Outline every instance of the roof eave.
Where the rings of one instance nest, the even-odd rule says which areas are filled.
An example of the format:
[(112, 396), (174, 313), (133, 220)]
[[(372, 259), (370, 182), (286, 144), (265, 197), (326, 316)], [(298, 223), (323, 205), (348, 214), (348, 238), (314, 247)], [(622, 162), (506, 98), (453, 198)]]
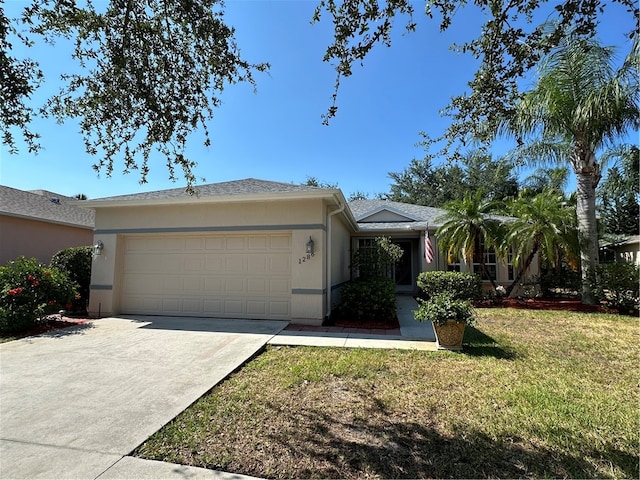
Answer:
[(333, 198), (336, 193), (343, 194), (338, 190), (333, 190), (323, 189), (315, 191), (273, 192), (269, 192), (245, 194), (217, 195), (180, 197), (134, 199), (122, 200), (102, 200), (98, 199), (94, 200), (80, 200), (71, 202), (67, 202), (67, 204), (83, 208), (112, 208), (134, 206), (188, 205), (186, 204), (212, 203), (223, 203), (279, 200), (312, 199)]
[(95, 229), (93, 225), (86, 225), (75, 223), (37, 217), (4, 211), (0, 211), (0, 216), (4, 216), (23, 219), (28, 220), (41, 222), (54, 224), (59, 225), (86, 229), (91, 230)]

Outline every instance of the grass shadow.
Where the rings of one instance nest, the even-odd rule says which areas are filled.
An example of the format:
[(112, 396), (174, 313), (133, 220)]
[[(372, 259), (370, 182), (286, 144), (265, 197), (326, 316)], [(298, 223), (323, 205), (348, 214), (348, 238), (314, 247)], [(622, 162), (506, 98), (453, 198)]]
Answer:
[[(402, 419), (386, 417), (382, 426), (374, 416), (364, 416), (356, 422), (348, 423), (322, 411), (312, 410), (304, 413), (297, 421), (308, 426), (306, 435), (287, 429), (269, 434), (269, 441), (288, 449), (292, 457), (300, 460), (295, 471), (286, 472), (300, 478), (362, 478), (367, 476), (385, 478), (596, 478), (600, 474), (589, 459), (541, 447), (533, 449), (525, 441), (511, 436), (507, 438), (493, 438), (480, 431), (466, 431), (462, 434), (445, 435), (426, 423), (407, 422)], [(616, 465), (631, 477), (635, 475), (635, 459), (627, 453), (620, 452)], [(275, 471), (252, 472), (279, 478), (276, 466)], [(604, 452), (592, 452), (597, 456)]]
[(492, 357), (507, 360), (514, 360), (517, 356), (516, 352), (508, 347), (502, 345), (492, 337), (472, 326), (467, 326), (464, 335), (464, 346), (463, 353), (470, 356), (481, 357)]

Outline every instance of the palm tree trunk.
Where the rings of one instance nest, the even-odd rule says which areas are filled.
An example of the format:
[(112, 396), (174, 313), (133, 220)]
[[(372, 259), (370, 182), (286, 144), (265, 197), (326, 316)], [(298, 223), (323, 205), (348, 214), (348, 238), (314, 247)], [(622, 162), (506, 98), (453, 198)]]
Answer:
[(582, 280), (582, 303), (593, 305), (597, 303), (591, 287), (590, 277), (595, 273), (595, 269), (598, 264), (598, 242), (596, 212), (596, 201), (595, 189), (599, 179), (599, 175), (594, 175), (594, 171), (576, 172), (577, 178), (577, 211), (578, 231), (581, 255)]
[(536, 244), (529, 255), (528, 255), (519, 272), (514, 280), (511, 285), (507, 288), (505, 296), (509, 297), (513, 291), (516, 285), (518, 285), (520, 281), (531, 264), (538, 250), (538, 245)]

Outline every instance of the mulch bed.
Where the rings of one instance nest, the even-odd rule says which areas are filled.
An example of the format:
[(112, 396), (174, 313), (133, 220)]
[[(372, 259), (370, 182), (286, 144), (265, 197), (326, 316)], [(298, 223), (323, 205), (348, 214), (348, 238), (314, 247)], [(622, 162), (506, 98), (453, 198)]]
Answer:
[(589, 313), (609, 313), (625, 315), (638, 316), (638, 310), (627, 312), (620, 311), (601, 305), (587, 305), (582, 303), (580, 299), (554, 298), (546, 298), (541, 298), (528, 299), (514, 298), (502, 298), (496, 301), (477, 302), (476, 306), (483, 308), (507, 308), (522, 309), (543, 310), (566, 311)]
[(27, 330), (11, 334), (11, 333), (0, 332), (0, 336), (3, 336), (21, 338), (38, 335), (52, 331), (75, 326), (83, 324), (91, 319), (87, 318), (76, 318), (55, 316), (57, 317), (51, 317), (41, 324)]
[(322, 324), (325, 326), (333, 326), (347, 328), (381, 329), (382, 330), (399, 329), (400, 326), (396, 316), (393, 320), (383, 321), (360, 321), (356, 320), (339, 318), (331, 319)]

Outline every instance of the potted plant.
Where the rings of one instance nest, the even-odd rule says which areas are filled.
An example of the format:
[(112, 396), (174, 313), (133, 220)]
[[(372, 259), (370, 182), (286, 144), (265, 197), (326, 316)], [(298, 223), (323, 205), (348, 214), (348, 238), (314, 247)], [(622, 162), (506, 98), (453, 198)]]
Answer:
[(420, 306), (418, 310), (414, 312), (415, 318), (420, 321), (431, 321), (435, 330), (438, 348), (442, 350), (461, 350), (465, 327), (475, 323), (475, 314), (472, 305), (468, 300), (456, 299), (449, 293), (443, 292), (431, 297), (428, 301), (420, 300)]

